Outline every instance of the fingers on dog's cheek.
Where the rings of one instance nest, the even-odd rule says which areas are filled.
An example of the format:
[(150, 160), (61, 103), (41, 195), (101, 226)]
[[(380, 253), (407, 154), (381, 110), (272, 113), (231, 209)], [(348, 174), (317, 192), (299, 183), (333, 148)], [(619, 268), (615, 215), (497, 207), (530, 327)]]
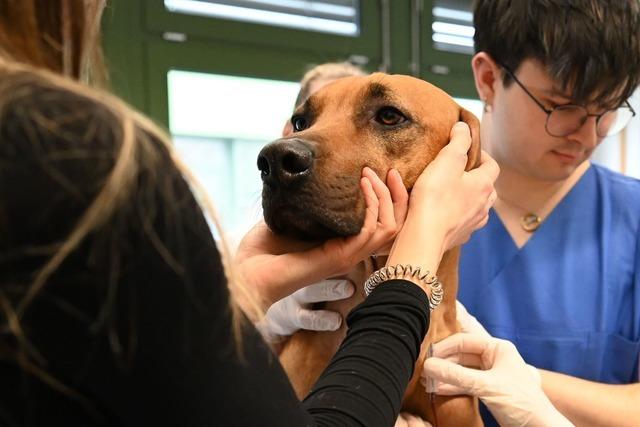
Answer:
[(379, 182), (380, 183), (384, 184), (380, 179), (376, 173), (370, 168), (366, 166), (363, 170), (363, 176), (368, 178), (371, 181), (372, 185), (376, 186)]
[(361, 178), (361, 187), (363, 191), (366, 206), (365, 207), (365, 216), (364, 227), (372, 227), (377, 220), (378, 216), (378, 210), (379, 202), (372, 187), (371, 183), (368, 178)]
[(377, 203), (377, 199), (371, 183), (369, 179), (365, 177), (362, 177), (360, 183), (360, 185), (365, 199), (366, 207), (369, 208), (372, 206), (372, 201)]
[(471, 134), (470, 133), (470, 129), (468, 125), (464, 122), (460, 121), (456, 122), (452, 128), (450, 135), (452, 138), (456, 136), (462, 136), (460, 137), (466, 136), (470, 138)]
[(434, 161), (444, 161), (449, 162), (450, 167), (462, 168), (463, 170), (466, 165), (468, 159), (467, 152), (467, 146), (462, 144), (457, 140), (452, 140), (452, 142), (448, 145), (443, 148)]
[[(372, 187), (376, 197), (378, 200), (378, 221), (386, 225), (394, 220), (393, 216), (394, 214), (390, 191), (384, 183), (375, 175), (375, 180), (372, 180)], [(366, 178), (371, 179), (367, 174)]]
[(396, 224), (397, 227), (401, 227), (405, 220), (408, 213), (408, 209), (409, 207), (408, 203), (409, 197), (403, 185), (401, 195), (394, 200), (394, 212)]
[(389, 172), (387, 181), (389, 184), (388, 186), (391, 192), (392, 200), (395, 202), (406, 202), (408, 199), (408, 194), (402, 180), (402, 178), (397, 170), (393, 169)]
[(453, 127), (450, 134), (451, 142), (454, 144), (448, 144), (454, 146), (462, 152), (466, 154), (469, 149), (471, 145), (471, 137), (470, 130), (467, 124), (463, 122), (457, 122)]
[(376, 195), (379, 199), (383, 199), (385, 197), (390, 197), (390, 193), (389, 190), (385, 184), (374, 172), (369, 169), (365, 175), (370, 181), (372, 185), (373, 190), (375, 191)]

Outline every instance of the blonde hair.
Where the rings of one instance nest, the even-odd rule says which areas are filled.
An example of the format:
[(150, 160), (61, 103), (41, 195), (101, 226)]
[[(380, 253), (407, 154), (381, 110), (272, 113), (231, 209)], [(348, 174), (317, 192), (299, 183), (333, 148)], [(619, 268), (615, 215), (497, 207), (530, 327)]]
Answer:
[[(9, 331), (18, 342), (17, 360), (25, 371), (35, 373), (52, 387), (71, 395), (75, 394), (46, 373), (41, 367), (43, 359), (30, 343), (21, 326), (21, 320), (27, 308), (46, 285), (49, 278), (86, 238), (91, 233), (107, 223), (123, 204), (127, 202), (141, 169), (159, 170), (161, 151), (166, 151), (187, 183), (196, 190), (200, 187), (195, 178), (177, 156), (167, 135), (150, 120), (107, 92), (92, 88), (64, 76), (91, 81), (94, 66), (77, 58), (83, 58), (90, 51), (94, 56), (98, 48), (87, 42), (83, 44), (84, 49), (76, 51), (69, 57), (64, 46), (59, 51), (63, 60), (50, 62), (50, 58), (32, 46), (28, 37), (20, 32), (17, 36), (23, 45), (31, 47), (23, 52), (8, 41), (9, 34), (4, 30), (0, 30), (0, 112), (4, 111), (7, 104), (14, 98), (29, 96), (29, 87), (44, 86), (61, 95), (69, 93), (79, 96), (103, 108), (108, 114), (110, 120), (106, 124), (121, 139), (114, 142), (115, 160), (102, 185), (85, 211), (80, 213), (73, 229), (62, 243), (56, 246), (50, 258), (35, 274), (35, 278), (17, 304), (13, 304), (0, 287), (0, 309), (4, 314), (4, 329)], [(217, 244), (231, 297), (232, 325), (238, 347), (241, 351), (242, 310), (249, 318), (258, 319), (264, 312), (255, 296), (249, 291), (233, 268), (227, 244), (212, 204), (201, 191), (196, 191), (200, 196), (200, 202), (219, 232), (220, 239)], [(85, 12), (92, 11), (98, 18), (94, 21), (89, 17), (87, 22), (97, 22), (104, 2), (99, 0), (94, 3), (82, 1), (52, 0), (67, 6), (78, 3), (86, 4)], [(29, 9), (26, 4), (33, 6), (33, 0), (21, 2), (10, 2), (35, 14), (35, 9)], [(167, 263), (171, 263), (171, 254), (163, 248), (157, 248)], [(71, 15), (62, 8), (62, 25), (65, 29)], [(99, 40), (94, 27), (87, 33), (94, 42)], [(0, 2), (0, 12), (6, 12), (7, 2)], [(16, 95), (11, 89), (19, 84), (22, 90)], [(242, 308), (236, 303), (240, 299), (243, 303)], [(46, 50), (52, 46), (39, 46)]]
[(345, 77), (356, 76), (363, 76), (367, 73), (359, 67), (348, 62), (331, 62), (313, 66), (306, 72), (300, 82), (301, 87), (295, 102), (295, 108), (301, 104), (311, 95), (310, 90), (313, 83), (322, 80), (334, 80)]

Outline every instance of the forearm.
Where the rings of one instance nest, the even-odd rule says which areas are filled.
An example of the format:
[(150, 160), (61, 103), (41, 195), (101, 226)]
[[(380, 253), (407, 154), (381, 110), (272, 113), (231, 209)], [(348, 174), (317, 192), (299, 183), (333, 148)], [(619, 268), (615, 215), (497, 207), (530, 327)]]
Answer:
[(556, 408), (572, 421), (576, 426), (637, 426), (640, 419), (640, 383), (621, 385), (615, 385), (599, 383), (545, 370), (540, 370), (543, 389)]
[(378, 426), (393, 425), (399, 412), (403, 395), (413, 372), (422, 341), (428, 329), (429, 321), (428, 301), (425, 293), (417, 286), (405, 280), (393, 280), (382, 284), (373, 291), (369, 297), (349, 314), (347, 321), (349, 328), (347, 335), (340, 348), (304, 402), (305, 407), (319, 425), (349, 425)]
[(396, 238), (387, 260), (387, 265), (397, 265), (395, 264), (411, 265), (415, 267), (420, 267), (424, 274), (427, 270), (434, 275), (437, 270), (444, 252), (444, 232), (441, 227), (425, 215), (422, 216), (414, 214), (409, 216), (402, 229)]

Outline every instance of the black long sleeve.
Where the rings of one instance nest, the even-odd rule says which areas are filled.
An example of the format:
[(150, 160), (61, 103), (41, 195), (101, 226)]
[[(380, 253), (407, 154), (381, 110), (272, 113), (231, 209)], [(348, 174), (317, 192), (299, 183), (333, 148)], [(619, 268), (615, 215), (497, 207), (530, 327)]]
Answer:
[(346, 424), (368, 426), (388, 426), (394, 424), (404, 392), (413, 373), (414, 366), (420, 350), (420, 345), (428, 329), (429, 321), (427, 300), (424, 292), (413, 283), (403, 280), (392, 280), (379, 285), (363, 303), (354, 309), (347, 318), (348, 333), (340, 348), (303, 403), (319, 425), (341, 425)]
[[(20, 367), (13, 351), (20, 346), (5, 329), (0, 337), (0, 425), (15, 426), (99, 425), (128, 426), (213, 426), (392, 425), (429, 323), (426, 294), (410, 282), (398, 281), (384, 284), (350, 314), (348, 337), (304, 404), (297, 400), (279, 363), (252, 326), (246, 322), (239, 356), (232, 332), (230, 302), (219, 254), (206, 222), (187, 185), (163, 148), (156, 147), (161, 162), (139, 169), (129, 194), (109, 220), (91, 233), (51, 277), (21, 319), (25, 335), (35, 352), (26, 359), (43, 372)], [(0, 287), (2, 298), (16, 306), (34, 279), (34, 275), (77, 223), (78, 215), (88, 207), (113, 165), (121, 135), (104, 124), (111, 114), (94, 101), (24, 79), (31, 91), (28, 97), (18, 97), (0, 115)], [(40, 121), (26, 119), (25, 111), (37, 111)], [(58, 120), (59, 127), (44, 126)]]

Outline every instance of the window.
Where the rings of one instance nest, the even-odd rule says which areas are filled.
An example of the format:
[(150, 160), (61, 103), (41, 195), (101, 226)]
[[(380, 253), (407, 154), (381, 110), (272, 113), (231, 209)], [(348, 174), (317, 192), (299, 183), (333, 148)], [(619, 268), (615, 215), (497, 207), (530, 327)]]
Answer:
[[(637, 143), (640, 141), (640, 115), (637, 114), (628, 125), (621, 133), (605, 139), (596, 149), (593, 154), (592, 160), (596, 163), (603, 165), (615, 171), (640, 179), (640, 144)], [(640, 111), (640, 89), (638, 89), (629, 100), (636, 112)]]
[(359, 36), (359, 5), (357, 0), (164, 0), (165, 8), (172, 12), (212, 17), (300, 29), (350, 36)]
[(463, 98), (454, 98), (455, 101), (462, 107), (471, 112), (480, 120), (481, 120), (483, 112), (483, 103), (477, 99)]
[(258, 153), (265, 144), (280, 137), (283, 127), (293, 110), (293, 105), (300, 84), (281, 81), (171, 70), (168, 74), (169, 114), (170, 129), (178, 153), (197, 178), (213, 201), (225, 229), (229, 230), (232, 238), (245, 230), (261, 217), (260, 197), (262, 185), (256, 162)]
[(471, 10), (471, 1), (435, 0), (432, 12), (433, 19), (432, 24), (432, 41), (435, 49), (443, 51), (469, 54), (473, 54), (473, 37), (474, 33), (473, 22), (473, 18)]

